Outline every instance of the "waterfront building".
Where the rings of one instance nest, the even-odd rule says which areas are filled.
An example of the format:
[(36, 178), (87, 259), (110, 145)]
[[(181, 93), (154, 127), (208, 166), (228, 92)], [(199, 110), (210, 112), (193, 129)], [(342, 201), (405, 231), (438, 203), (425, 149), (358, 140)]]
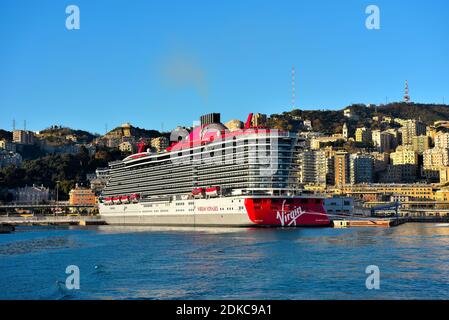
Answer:
[(413, 144), (413, 137), (416, 136), (425, 135), (426, 133), (426, 125), (422, 122), (418, 120), (406, 120), (402, 125), (401, 132), (402, 130), (402, 144), (405, 145), (409, 145)]
[(417, 136), (414, 136), (412, 139), (412, 146), (414, 151), (421, 155), (427, 150), (430, 148), (430, 137), (426, 135), (421, 135)]
[(343, 214), (352, 214), (354, 210), (354, 199), (350, 197), (341, 197), (335, 196), (330, 198), (326, 198), (324, 201), (324, 206), (328, 214), (336, 214), (334, 215)]
[(339, 151), (335, 153), (334, 158), (334, 184), (337, 186), (345, 185), (350, 183), (350, 176), (349, 159), (349, 155), (347, 152), (343, 151)]
[(325, 150), (307, 150), (299, 153), (299, 182), (303, 184), (326, 184), (326, 176), (328, 172), (328, 162)]
[(159, 137), (151, 139), (151, 147), (155, 149), (157, 151), (155, 152), (160, 152), (164, 150), (169, 147), (169, 142), (168, 138), (162, 136), (160, 137)]
[(33, 185), (31, 186), (26, 186), (21, 188), (17, 188), (13, 193), (14, 201), (19, 204), (40, 204), (49, 200), (50, 193), (48, 188), (47, 188), (42, 185), (40, 186)]
[(21, 144), (31, 145), (35, 143), (35, 136), (33, 132), (32, 131), (24, 130), (14, 130), (13, 133), (13, 142)]
[(69, 192), (69, 204), (72, 205), (95, 205), (97, 201), (93, 190), (85, 188), (79, 187), (77, 184), (76, 187)]
[(389, 183), (387, 184), (370, 184), (348, 185), (341, 186), (340, 190), (340, 194), (345, 194), (349, 196), (353, 195), (356, 198), (360, 198), (362, 194), (375, 193), (381, 195), (390, 197), (392, 195), (402, 195), (407, 196), (411, 199), (416, 200), (434, 200), (435, 196), (433, 186), (429, 184), (399, 184)]
[(365, 145), (372, 143), (372, 134), (370, 129), (368, 128), (363, 127), (361, 128), (357, 128), (355, 134), (355, 141), (361, 143), (362, 143)]
[(352, 184), (367, 183), (373, 183), (373, 173), (374, 161), (372, 156), (367, 154), (350, 154), (350, 181)]

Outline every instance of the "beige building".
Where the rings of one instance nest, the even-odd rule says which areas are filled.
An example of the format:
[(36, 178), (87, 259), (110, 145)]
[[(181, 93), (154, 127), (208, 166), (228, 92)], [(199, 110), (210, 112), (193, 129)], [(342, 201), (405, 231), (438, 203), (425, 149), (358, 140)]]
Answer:
[(164, 137), (159, 137), (151, 139), (151, 147), (155, 149), (158, 152), (160, 152), (164, 150), (169, 146), (169, 142), (168, 138)]
[(349, 154), (346, 152), (342, 152), (340, 151), (335, 153), (334, 160), (334, 184), (337, 186), (345, 185), (350, 183), (350, 169)]
[(436, 148), (446, 149), (449, 148), (449, 133), (446, 133), (440, 132), (434, 135), (434, 143)]
[(449, 167), (442, 167), (444, 168), (439, 168), (439, 179), (441, 184), (444, 184), (449, 183)]
[(424, 151), (428, 150), (430, 147), (430, 137), (426, 135), (421, 135), (419, 136), (415, 136), (412, 138), (412, 142), (413, 150), (420, 154), (420, 155), (424, 153)]
[(35, 143), (35, 136), (33, 132), (32, 131), (24, 130), (14, 130), (13, 133), (13, 142), (21, 144), (25, 144), (30, 145)]
[(355, 141), (360, 143), (367, 144), (371, 143), (372, 141), (372, 133), (370, 129), (363, 127), (361, 128), (357, 128), (355, 134)]
[(401, 127), (402, 135), (402, 144), (405, 145), (409, 145), (413, 144), (413, 137), (416, 136), (425, 135), (426, 133), (426, 125), (422, 122), (418, 120), (406, 120), (406, 121), (402, 123), (402, 129)]
[(340, 134), (340, 136), (336, 135), (337, 136), (324, 136), (312, 137), (310, 143), (310, 148), (314, 150), (316, 150), (320, 149), (329, 143), (334, 143), (340, 140), (343, 140), (343, 138)]
[(417, 152), (408, 148), (398, 148), (399, 150), (390, 154), (391, 163), (394, 165), (405, 165), (407, 164), (418, 165), (418, 156)]
[(449, 149), (444, 149), (435, 147), (435, 148), (430, 149), (425, 151), (423, 155), (423, 164), (424, 168), (449, 166)]
[(416, 176), (418, 168), (418, 156), (417, 152), (408, 148), (396, 148), (400, 149), (390, 154), (391, 165), (387, 169), (386, 175), (383, 175), (382, 182), (393, 182), (397, 183), (406, 182), (412, 182), (416, 180)]
[(76, 187), (69, 192), (69, 204), (72, 205), (95, 205), (97, 201), (93, 190), (85, 188), (82, 188), (77, 185)]
[(120, 143), (118, 147), (121, 152), (128, 152), (132, 153), (136, 151), (134, 144), (128, 141), (126, 141), (121, 143)]

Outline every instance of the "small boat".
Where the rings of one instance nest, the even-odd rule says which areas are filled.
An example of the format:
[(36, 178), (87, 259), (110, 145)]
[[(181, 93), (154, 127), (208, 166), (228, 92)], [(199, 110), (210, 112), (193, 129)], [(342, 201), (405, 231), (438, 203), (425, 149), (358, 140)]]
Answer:
[(434, 226), (438, 227), (449, 227), (449, 223), (439, 223)]

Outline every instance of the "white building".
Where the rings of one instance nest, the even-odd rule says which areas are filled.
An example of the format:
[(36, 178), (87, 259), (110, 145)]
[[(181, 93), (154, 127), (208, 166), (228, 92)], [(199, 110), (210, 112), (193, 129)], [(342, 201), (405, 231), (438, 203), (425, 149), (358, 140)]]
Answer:
[(45, 188), (44, 186), (37, 186), (33, 185), (32, 187), (28, 186), (21, 188), (17, 188), (14, 193), (15, 193), (14, 199), (16, 203), (25, 204), (39, 204), (49, 200), (49, 188)]

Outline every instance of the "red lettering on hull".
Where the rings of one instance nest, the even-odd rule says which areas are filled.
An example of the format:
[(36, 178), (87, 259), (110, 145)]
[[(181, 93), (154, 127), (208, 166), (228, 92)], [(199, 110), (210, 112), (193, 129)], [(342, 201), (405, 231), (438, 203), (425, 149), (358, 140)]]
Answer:
[(245, 204), (250, 220), (254, 223), (259, 225), (292, 227), (299, 226), (326, 226), (330, 224), (330, 221), (323, 206), (323, 199), (317, 198), (245, 198)]

